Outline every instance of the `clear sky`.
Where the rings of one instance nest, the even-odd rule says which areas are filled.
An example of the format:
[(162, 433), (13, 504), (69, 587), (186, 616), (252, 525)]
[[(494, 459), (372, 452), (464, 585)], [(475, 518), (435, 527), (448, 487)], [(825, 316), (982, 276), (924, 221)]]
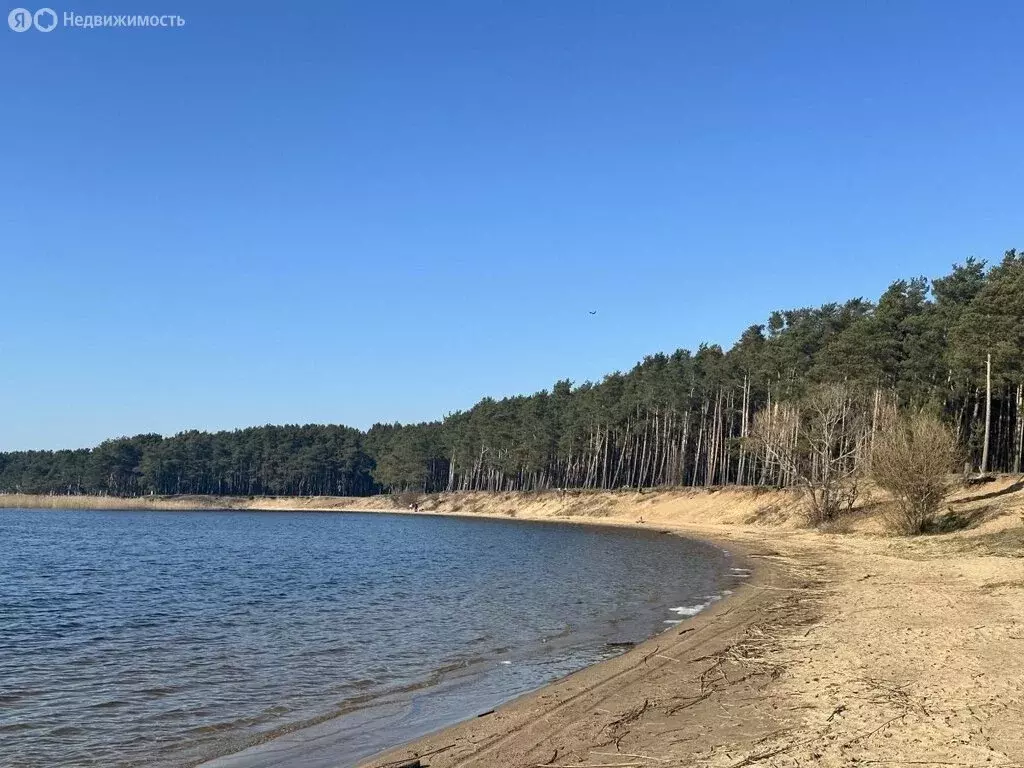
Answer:
[(645, 354), (712, 341), (726, 345), (772, 310), (878, 294), (897, 277), (936, 276), (971, 254), (992, 259), (1024, 243), (1024, 4), (1017, 2), (893, 2), (507, 0), (300, 3), (85, 0), (56, 12), (179, 14), (187, 23), (179, 29), (70, 29), (16, 33), (0, 26), (2, 181), (0, 185), (0, 312), (0, 449), (80, 447), (117, 435), (283, 423), (429, 420), (481, 398), (536, 391), (563, 377), (581, 381), (631, 366)]

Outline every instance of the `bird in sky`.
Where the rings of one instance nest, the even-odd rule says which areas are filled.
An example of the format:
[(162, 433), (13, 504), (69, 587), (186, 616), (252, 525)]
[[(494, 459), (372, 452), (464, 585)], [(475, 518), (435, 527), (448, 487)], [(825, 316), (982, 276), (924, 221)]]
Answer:
[(593, 311), (589, 311), (589, 314), (592, 315), (596, 315), (598, 311), (594, 310)]

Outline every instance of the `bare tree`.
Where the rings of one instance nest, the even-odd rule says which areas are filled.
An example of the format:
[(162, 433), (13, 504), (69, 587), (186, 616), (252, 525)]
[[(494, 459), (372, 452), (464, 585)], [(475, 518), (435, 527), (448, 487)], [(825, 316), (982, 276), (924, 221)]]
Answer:
[(811, 524), (818, 525), (833, 520), (842, 512), (851, 509), (858, 496), (861, 477), (860, 462), (867, 440), (865, 410), (847, 386), (842, 384), (829, 384), (818, 387), (798, 404), (778, 405), (757, 414), (751, 436), (754, 443), (762, 449), (766, 462), (776, 465), (781, 484), (798, 486), (804, 493), (807, 501), (806, 516)]
[(954, 434), (939, 418), (920, 411), (908, 417), (890, 419), (876, 437), (873, 450), (872, 475), (876, 483), (894, 497), (894, 505), (886, 512), (886, 522), (893, 531), (906, 535), (919, 534), (927, 529), (953, 484), (952, 472), (959, 457), (959, 451)]

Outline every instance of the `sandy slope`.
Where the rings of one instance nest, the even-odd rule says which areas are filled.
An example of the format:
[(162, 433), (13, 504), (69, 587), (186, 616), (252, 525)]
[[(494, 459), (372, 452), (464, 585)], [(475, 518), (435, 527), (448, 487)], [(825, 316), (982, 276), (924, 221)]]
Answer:
[[(428, 766), (597, 766), (631, 768), (667, 766), (804, 766), (809, 765), (1024, 766), (1024, 483), (1007, 480), (960, 492), (942, 523), (956, 532), (907, 540), (883, 536), (871, 503), (851, 521), (851, 533), (827, 534), (803, 530), (791, 516), (793, 498), (784, 492), (694, 491), (514, 495), (480, 494), (419, 498), (422, 510), (465, 515), (513, 515), (518, 518), (640, 525), (712, 538), (748, 552), (756, 574), (748, 586), (707, 613), (619, 657), (583, 671), (497, 710), (365, 763), (374, 766), (397, 764), (419, 755)], [(382, 499), (265, 499), (203, 502), (217, 507), (277, 509), (389, 509), (397, 501)], [(197, 506), (187, 500), (169, 500), (167, 506)]]

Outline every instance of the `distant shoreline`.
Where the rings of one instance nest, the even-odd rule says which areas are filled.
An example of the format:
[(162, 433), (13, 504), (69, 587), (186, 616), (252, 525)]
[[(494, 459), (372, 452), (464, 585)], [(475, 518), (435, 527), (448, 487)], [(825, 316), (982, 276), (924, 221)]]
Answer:
[(302, 511), (306, 510), (371, 511), (406, 511), (393, 509), (388, 505), (394, 503), (389, 496), (353, 497), (266, 497), (190, 495), (125, 497), (90, 495), (0, 494), (0, 509), (73, 509), (159, 511), (164, 510), (197, 511), (251, 510)]
[(729, 487), (725, 488), (669, 488), (638, 491), (634, 489), (519, 492), (474, 491), (426, 494), (409, 493), (368, 496), (257, 496), (189, 495), (124, 497), (91, 495), (0, 494), (0, 508), (72, 510), (205, 511), (260, 511), (305, 512), (319, 511), (384, 512), (394, 514), (432, 514), (601, 523), (617, 525), (656, 525), (655, 519), (645, 520), (645, 510), (682, 504), (692, 513), (690, 523), (715, 523), (721, 514), (735, 513), (725, 522), (742, 523), (759, 508), (791, 506), (796, 498), (794, 491), (765, 488)]

